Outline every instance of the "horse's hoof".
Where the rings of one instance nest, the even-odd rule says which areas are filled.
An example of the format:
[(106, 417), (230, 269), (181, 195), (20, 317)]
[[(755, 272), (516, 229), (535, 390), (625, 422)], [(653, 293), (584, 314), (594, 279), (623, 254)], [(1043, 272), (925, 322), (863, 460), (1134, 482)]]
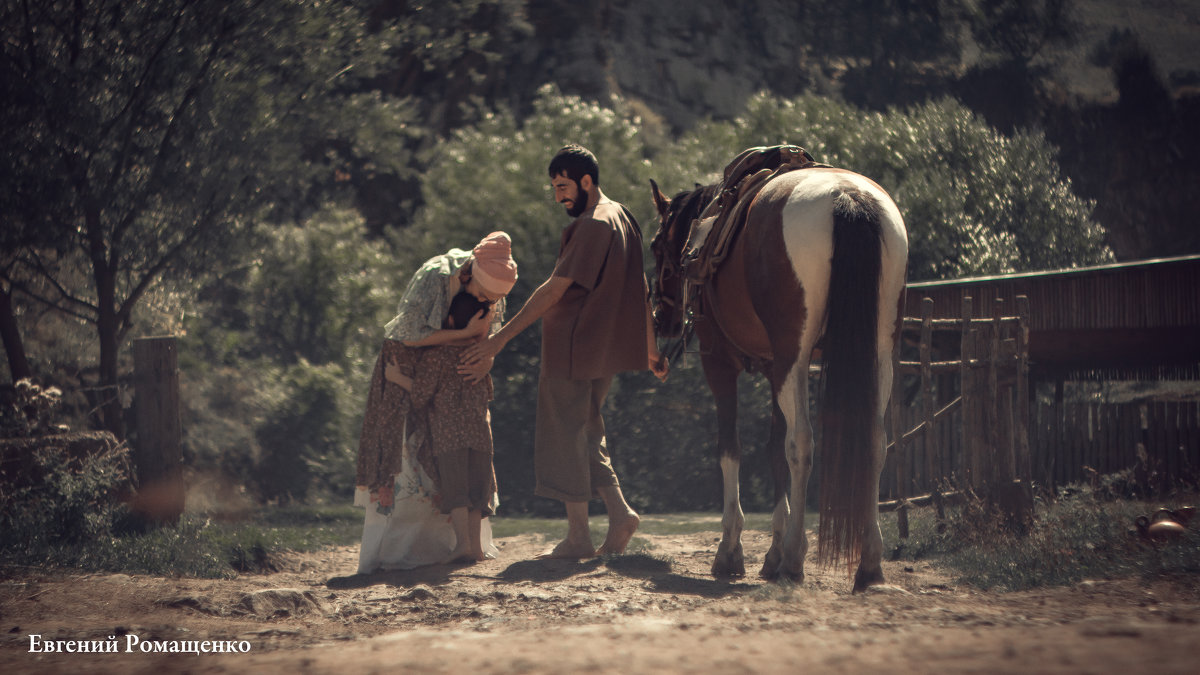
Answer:
[(781, 579), (789, 581), (796, 584), (802, 584), (805, 576), (803, 570), (787, 569), (780, 567), (778, 570), (778, 574), (777, 579)]
[(791, 562), (784, 560), (777, 568), (778, 577), (798, 584), (803, 583), (804, 578), (803, 561)]
[(885, 581), (881, 567), (869, 572), (860, 567), (856, 573), (852, 593), (864, 592), (868, 587), (883, 585)]
[(772, 580), (778, 578), (782, 559), (782, 554), (777, 546), (772, 546), (765, 557), (764, 562), (759, 574), (763, 579)]
[(718, 578), (731, 577), (735, 577), (740, 578), (745, 576), (745, 566), (743, 553), (740, 545), (725, 555), (719, 552), (713, 563), (711, 570), (713, 576)]
[(717, 561), (713, 563), (711, 571), (713, 576), (717, 578), (740, 578), (745, 576), (745, 569), (744, 565), (741, 561), (733, 562), (725, 562)]

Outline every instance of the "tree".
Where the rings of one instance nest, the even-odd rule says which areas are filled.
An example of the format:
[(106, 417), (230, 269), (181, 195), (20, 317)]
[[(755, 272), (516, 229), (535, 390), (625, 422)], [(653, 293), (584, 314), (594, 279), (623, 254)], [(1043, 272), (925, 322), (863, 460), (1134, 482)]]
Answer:
[(1070, 0), (979, 0), (965, 5), (968, 11), (968, 20), (972, 36), (986, 52), (993, 54), (1003, 62), (1012, 64), (1022, 70), (1027, 70), (1030, 64), (1048, 48), (1070, 44), (1075, 38), (1079, 23), (1073, 18), (1074, 2)]
[[(361, 10), (352, 4), (321, 0), (299, 2), (224, 0), (29, 2), (6, 0), (0, 5), (3, 89), (0, 110), (0, 172), (18, 177), (0, 198), (0, 222), (17, 243), (1, 273), (5, 286), (60, 311), (94, 323), (99, 341), (99, 387), (108, 392), (103, 408), (103, 425), (123, 437), (122, 410), (117, 396), (119, 353), (140, 300), (163, 276), (206, 273), (236, 255), (238, 240), (261, 218), (293, 217), (322, 198), (313, 189), (342, 166), (338, 158), (353, 154), (387, 165), (405, 163), (404, 139), (413, 133), (405, 106), (364, 92), (386, 54), (387, 31), (368, 35)], [(62, 275), (78, 263), (89, 269), (86, 285), (68, 284)], [(49, 293), (29, 280), (46, 281)]]
[(818, 161), (857, 171), (879, 182), (895, 198), (905, 218), (910, 238), (909, 278), (917, 280), (1030, 270), (1064, 268), (1112, 260), (1102, 229), (1091, 217), (1093, 204), (1076, 196), (1057, 164), (1055, 150), (1040, 133), (1018, 133), (1011, 137), (1002, 136), (969, 110), (953, 100), (933, 101), (908, 110), (868, 113), (832, 99), (810, 96), (784, 100), (762, 93), (750, 101), (743, 115), (733, 121), (714, 121), (699, 125), (654, 163), (664, 189), (691, 187), (692, 181), (712, 182), (728, 160), (745, 147), (790, 142), (808, 149)]

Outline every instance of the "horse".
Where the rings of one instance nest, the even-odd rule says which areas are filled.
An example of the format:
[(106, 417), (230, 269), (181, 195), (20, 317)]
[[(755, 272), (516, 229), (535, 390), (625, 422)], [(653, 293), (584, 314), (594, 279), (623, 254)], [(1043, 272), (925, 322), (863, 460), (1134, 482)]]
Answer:
[(802, 582), (808, 543), (804, 528), (807, 485), (813, 465), (814, 432), (809, 416), (809, 368), (815, 357), (822, 363), (818, 386), (820, 440), (818, 564), (831, 565), (843, 560), (854, 573), (854, 593), (884, 582), (877, 501), (880, 475), (885, 457), (884, 414), (890, 395), (902, 315), (908, 250), (907, 234), (900, 211), (890, 196), (872, 180), (851, 171), (821, 165), (780, 173), (764, 185), (746, 212), (745, 221), (722, 263), (703, 283), (685, 289), (685, 250), (692, 222), (719, 193), (719, 183), (665, 197), (654, 180), (649, 181), (660, 224), (650, 246), (655, 259), (652, 299), (655, 334), (660, 338), (686, 340), (692, 330), (698, 339), (704, 375), (715, 400), (718, 424), (717, 444), (724, 485), (722, 536), (711, 570), (716, 578), (745, 576), (741, 537), (744, 521), (739, 492), (740, 443), (736, 431), (737, 377), (745, 370), (764, 373), (771, 387), (772, 422), (769, 443), (774, 491), (771, 544), (759, 575)]

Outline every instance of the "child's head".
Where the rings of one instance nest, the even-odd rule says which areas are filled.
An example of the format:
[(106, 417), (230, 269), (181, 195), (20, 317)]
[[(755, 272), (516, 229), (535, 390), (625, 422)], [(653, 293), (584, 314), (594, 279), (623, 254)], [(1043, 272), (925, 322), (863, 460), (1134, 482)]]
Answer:
[(489, 307), (488, 303), (484, 303), (463, 289), (452, 300), (448, 314), (443, 323), (443, 328), (459, 329), (465, 328), (472, 318)]

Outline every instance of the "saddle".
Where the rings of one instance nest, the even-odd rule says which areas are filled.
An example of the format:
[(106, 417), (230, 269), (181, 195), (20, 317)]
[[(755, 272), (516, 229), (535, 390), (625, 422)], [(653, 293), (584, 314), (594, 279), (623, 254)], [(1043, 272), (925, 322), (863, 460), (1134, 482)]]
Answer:
[(791, 145), (752, 147), (742, 152), (725, 169), (717, 196), (692, 223), (682, 257), (682, 267), (685, 278), (692, 284), (701, 285), (713, 275), (727, 256), (733, 242), (743, 226), (747, 212), (764, 186), (775, 177), (792, 170), (817, 167), (830, 167), (819, 163), (802, 147)]

